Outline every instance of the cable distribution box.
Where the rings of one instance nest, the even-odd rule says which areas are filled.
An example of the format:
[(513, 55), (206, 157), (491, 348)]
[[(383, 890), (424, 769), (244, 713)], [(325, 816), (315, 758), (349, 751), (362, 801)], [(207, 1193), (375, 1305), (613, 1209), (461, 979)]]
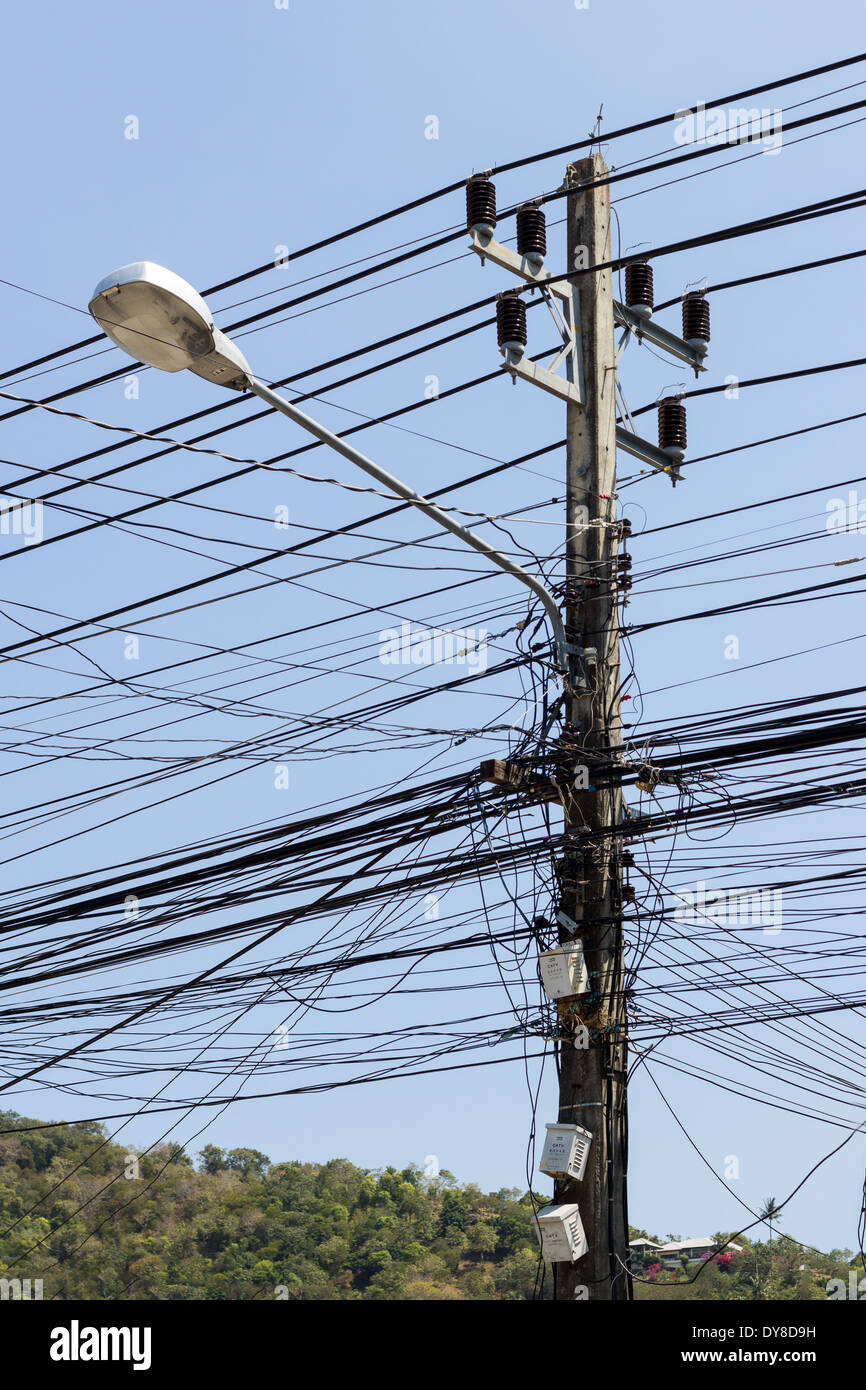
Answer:
[(592, 1134), (576, 1124), (560, 1123), (554, 1124), (548, 1123), (546, 1127), (547, 1133), (539, 1167), (541, 1171), (554, 1178), (582, 1180), (586, 1169)]
[(577, 942), (571, 942), (540, 954), (538, 958), (543, 986), (547, 997), (552, 1000), (577, 995), (586, 992), (588, 985), (588, 976), (581, 944)]
[(588, 1245), (577, 1203), (565, 1204), (553, 1204), (538, 1211), (536, 1218), (543, 1259), (553, 1262), (576, 1261), (588, 1252)]

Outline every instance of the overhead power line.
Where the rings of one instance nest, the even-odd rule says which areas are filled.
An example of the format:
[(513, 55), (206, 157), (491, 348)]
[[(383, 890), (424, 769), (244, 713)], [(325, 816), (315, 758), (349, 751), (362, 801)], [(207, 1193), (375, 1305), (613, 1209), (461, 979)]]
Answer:
[[(463, 189), (464, 177), (349, 227), (320, 239), (289, 253), (284, 260), (292, 262)], [(866, 52), (839, 60), (704, 102), (707, 107), (723, 107), (766, 91), (789, 86), (834, 71), (839, 71), (866, 61)], [(591, 137), (568, 145), (556, 147), (492, 167), (490, 173), (505, 173), (569, 153), (592, 148), (597, 137)], [(605, 133), (604, 140), (609, 142), (677, 120), (688, 107), (682, 108)], [(104, 334), (98, 334), (0, 373), (0, 380), (104, 340)], [(273, 260), (212, 285), (202, 293), (211, 295), (269, 272), (276, 267)]]

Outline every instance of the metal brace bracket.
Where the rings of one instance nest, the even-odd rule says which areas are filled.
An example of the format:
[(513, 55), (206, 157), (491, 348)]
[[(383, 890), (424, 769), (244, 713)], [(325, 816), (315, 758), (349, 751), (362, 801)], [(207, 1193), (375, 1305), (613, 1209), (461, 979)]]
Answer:
[(621, 303), (615, 300), (613, 305), (615, 322), (627, 330), (627, 334), (620, 340), (619, 353), (626, 344), (628, 335), (633, 334), (640, 341), (644, 339), (669, 354), (687, 363), (693, 368), (696, 377), (706, 369), (703, 364), (707, 349), (700, 350), (692, 347), (682, 339), (650, 320), (645, 319), (638, 315)]
[[(471, 247), (483, 261), (487, 259), (541, 290), (563, 341), (563, 346), (547, 366), (530, 362), (510, 351), (506, 353), (503, 368), (515, 378), (519, 376), (572, 403), (583, 406), (585, 399), (579, 299), (578, 287), (567, 281), (555, 280), (544, 267), (539, 268), (525, 256), (521, 256), (493, 239), (473, 231), (469, 233)], [(558, 376), (556, 369), (565, 362), (565, 377)]]
[(572, 382), (559, 376), (553, 371), (539, 363), (530, 361), (523, 355), (518, 356), (511, 350), (507, 350), (501, 367), (515, 378), (519, 376), (539, 386), (543, 389), (567, 401), (582, 406), (584, 402), (579, 388)]
[(679, 471), (679, 459), (674, 455), (670, 454), (638, 436), (635, 428), (633, 420), (618, 374), (615, 378), (615, 395), (619, 405), (624, 424), (616, 427), (616, 446), (648, 463), (655, 469), (669, 474), (673, 485), (682, 480), (682, 476)]
[(674, 457), (650, 442), (641, 438), (621, 425), (616, 425), (616, 447), (648, 464), (655, 470), (669, 475), (673, 485), (682, 480), (678, 462)]

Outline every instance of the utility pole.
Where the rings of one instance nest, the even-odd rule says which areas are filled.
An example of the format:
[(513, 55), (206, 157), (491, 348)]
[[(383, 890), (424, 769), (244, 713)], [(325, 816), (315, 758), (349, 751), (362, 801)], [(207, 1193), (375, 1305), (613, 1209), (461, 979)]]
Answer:
[[(467, 180), (467, 226), (472, 250), (540, 292), (563, 339), (548, 365), (526, 354), (528, 335), (521, 288), (497, 296), (497, 338), (505, 372), (567, 402), (567, 430), (565, 624), (554, 614), (554, 663), (565, 680), (563, 727), (551, 777), (549, 752), (540, 771), (528, 760), (482, 762), (480, 778), (508, 791), (561, 801), (565, 809), (562, 856), (557, 864), (559, 947), (539, 953), (539, 972), (547, 999), (557, 1000), (560, 1092), (557, 1124), (550, 1125), (539, 1169), (554, 1178), (554, 1201), (536, 1214), (543, 1256), (553, 1264), (555, 1300), (623, 1301), (632, 1298), (627, 1221), (627, 1030), (622, 903), (634, 900), (634, 891), (623, 883), (623, 868), (634, 862), (623, 846), (626, 814), (621, 785), (625, 766), (620, 717), (618, 597), (630, 586), (630, 558), (618, 555), (618, 542), (631, 528), (616, 516), (616, 450), (621, 449), (676, 484), (686, 444), (685, 410), (680, 395), (658, 401), (659, 446), (638, 435), (617, 374), (618, 360), (630, 340), (645, 341), (700, 373), (709, 342), (709, 309), (702, 290), (683, 295), (683, 338), (654, 323), (652, 270), (647, 256), (626, 264), (624, 305), (613, 299), (608, 168), (599, 153), (568, 166), (566, 178), (568, 270), (564, 279), (546, 270), (546, 220), (537, 201), (516, 208), (517, 252), (495, 240), (497, 194), (486, 172)], [(662, 779), (662, 769), (646, 768), (648, 783)], [(623, 332), (614, 344), (615, 323)]]
[[(564, 738), (575, 763), (586, 766), (589, 789), (576, 791), (567, 802), (561, 881), (562, 912), (575, 924), (589, 974), (589, 994), (559, 1004), (561, 1026), (559, 1123), (578, 1124), (593, 1134), (584, 1180), (558, 1180), (554, 1200), (559, 1203), (578, 1203), (589, 1249), (578, 1262), (554, 1264), (555, 1300), (622, 1300), (630, 1298), (626, 1201), (626, 1072), (627, 1052), (622, 923), (622, 838), (610, 832), (623, 821), (620, 778), (611, 767), (621, 747), (619, 696), (619, 623), (617, 606), (616, 427), (614, 314), (611, 270), (577, 276), (585, 404), (567, 403), (567, 517), (566, 632), (569, 648)], [(606, 184), (568, 197), (567, 237), (569, 270), (611, 261), (609, 188)], [(604, 178), (608, 171), (601, 154), (593, 154), (567, 167), (566, 184), (577, 187)], [(571, 941), (576, 934), (561, 924), (560, 942)]]

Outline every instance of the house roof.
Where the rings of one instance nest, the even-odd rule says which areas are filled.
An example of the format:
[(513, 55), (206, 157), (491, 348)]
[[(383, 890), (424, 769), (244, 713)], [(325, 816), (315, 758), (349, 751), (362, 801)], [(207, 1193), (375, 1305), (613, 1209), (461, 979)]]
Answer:
[(659, 1243), (645, 1238), (639, 1238), (629, 1242), (629, 1248), (642, 1247), (648, 1247), (654, 1249), (658, 1249), (662, 1248)]
[[(682, 1241), (670, 1242), (659, 1247), (660, 1252), (673, 1254), (678, 1253), (685, 1253), (693, 1249), (712, 1249), (716, 1243), (713, 1238), (692, 1238)], [(740, 1254), (743, 1248), (730, 1242), (724, 1249)]]

